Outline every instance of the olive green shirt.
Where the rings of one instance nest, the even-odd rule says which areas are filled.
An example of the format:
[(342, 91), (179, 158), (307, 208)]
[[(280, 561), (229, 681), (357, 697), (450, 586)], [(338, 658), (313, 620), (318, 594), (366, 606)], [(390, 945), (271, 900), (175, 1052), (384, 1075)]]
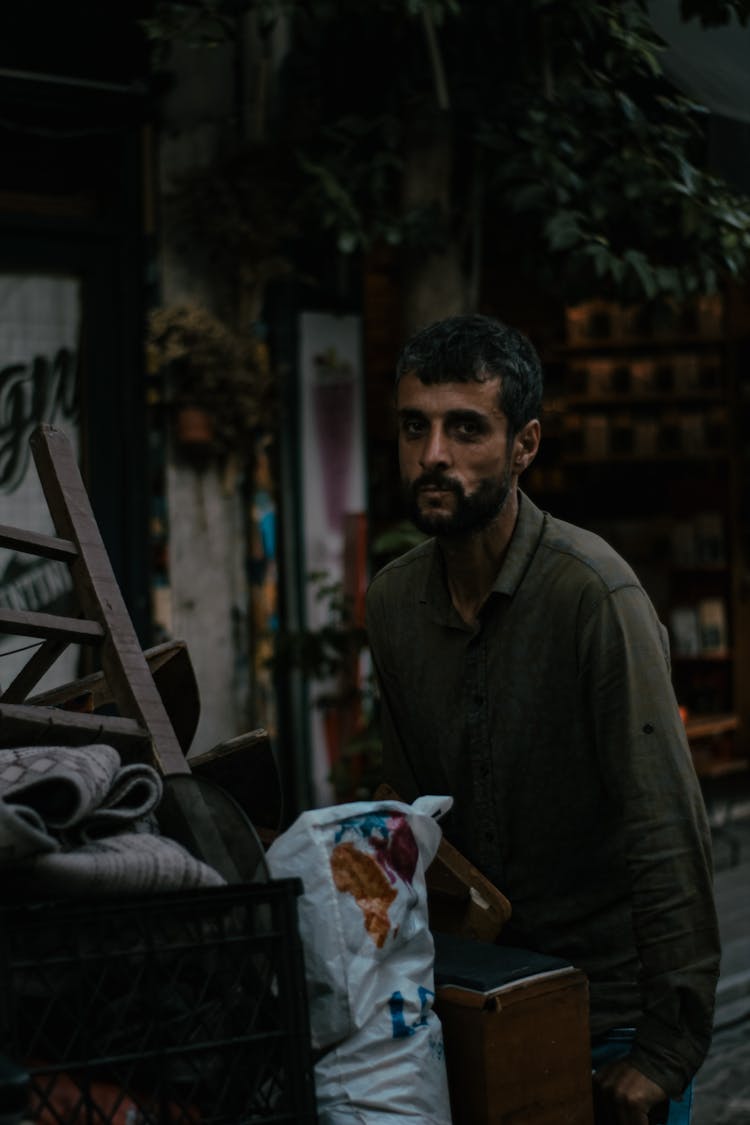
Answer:
[(446, 836), (511, 899), (513, 916), (499, 939), (508, 944), (566, 958), (589, 976), (592, 1035), (618, 1025), (637, 1027), (632, 1063), (675, 1097), (702, 1063), (710, 1041), (719, 956), (708, 823), (671, 683), (667, 634), (632, 569), (598, 536), (542, 513), (521, 493), (519, 515), (506, 557), (475, 627), (466, 624), (451, 604), (438, 543), (431, 539), (383, 568), (372, 580), (367, 597), (368, 635), (381, 692), (384, 778), (409, 801), (419, 793), (454, 796), (454, 808), (444, 826)]

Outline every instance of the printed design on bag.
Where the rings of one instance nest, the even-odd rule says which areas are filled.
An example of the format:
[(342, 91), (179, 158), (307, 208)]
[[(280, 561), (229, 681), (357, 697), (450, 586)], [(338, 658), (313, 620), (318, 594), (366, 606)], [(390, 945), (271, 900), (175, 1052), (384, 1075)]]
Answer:
[(404, 1012), (404, 1001), (403, 994), (398, 990), (394, 991), (388, 1001), (392, 1027), (392, 1035), (394, 1039), (410, 1037), (415, 1034), (418, 1028), (428, 1026), (428, 1018), (434, 997), (434, 992), (419, 985), (418, 992), (420, 1011), (419, 1017), (410, 1025), (406, 1024)]
[(407, 818), (402, 814), (385, 815), (379, 814), (368, 815), (349, 819), (340, 824), (335, 837), (337, 843), (347, 835), (353, 834), (362, 838), (372, 849), (378, 862), (386, 873), (391, 883), (395, 883), (398, 877), (411, 887), (419, 856), (418, 846)]
[(358, 850), (353, 843), (345, 842), (336, 846), (331, 856), (330, 864), (336, 887), (340, 892), (351, 894), (364, 916), (365, 929), (378, 948), (382, 948), (390, 930), (388, 909), (398, 892), (392, 887), (377, 862), (369, 855)]
[[(418, 846), (407, 820), (402, 814), (387, 816), (372, 814), (363, 817), (353, 818), (340, 824), (335, 835), (336, 845), (331, 853), (330, 863), (335, 885), (340, 892), (351, 894), (364, 916), (365, 929), (378, 948), (382, 948), (390, 931), (389, 907), (397, 895), (396, 883), (398, 878), (411, 887), (418, 860)], [(365, 851), (353, 841), (343, 837), (352, 835), (369, 850)]]

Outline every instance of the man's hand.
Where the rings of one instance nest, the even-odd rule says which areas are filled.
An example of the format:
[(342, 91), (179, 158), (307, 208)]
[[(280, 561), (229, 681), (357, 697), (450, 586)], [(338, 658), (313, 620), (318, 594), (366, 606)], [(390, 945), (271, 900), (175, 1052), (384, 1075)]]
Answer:
[(593, 1075), (596, 1125), (649, 1125), (648, 1113), (655, 1106), (667, 1100), (667, 1095), (661, 1087), (641, 1073), (626, 1060), (620, 1060), (602, 1065)]

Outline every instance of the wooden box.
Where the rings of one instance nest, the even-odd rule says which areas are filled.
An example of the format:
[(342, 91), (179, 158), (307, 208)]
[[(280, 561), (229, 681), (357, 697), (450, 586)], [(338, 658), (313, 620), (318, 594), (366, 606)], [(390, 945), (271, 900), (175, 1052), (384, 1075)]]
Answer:
[(443, 1028), (453, 1125), (593, 1125), (587, 977), (581, 971), (556, 958), (435, 933), (436, 949), (436, 1010)]

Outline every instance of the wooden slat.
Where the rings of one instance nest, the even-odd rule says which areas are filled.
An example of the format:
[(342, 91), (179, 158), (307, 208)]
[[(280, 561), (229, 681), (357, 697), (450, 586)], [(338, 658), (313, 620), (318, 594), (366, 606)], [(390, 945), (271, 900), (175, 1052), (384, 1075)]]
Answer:
[(0, 633), (41, 638), (46, 639), (51, 637), (70, 643), (84, 643), (89, 644), (102, 642), (106, 632), (98, 621), (80, 619), (30, 611), (1, 608), (0, 613)]
[(68, 562), (76, 557), (77, 552), (73, 543), (67, 540), (18, 529), (5, 525), (0, 525), (0, 547), (40, 557)]
[[(198, 687), (186, 643), (180, 639), (163, 643), (143, 651), (144, 655), (183, 751), (186, 755), (193, 741), (199, 718), (200, 706)], [(114, 697), (103, 673), (100, 671), (34, 695), (26, 701), (30, 704), (45, 706), (60, 706), (81, 695), (91, 693), (91, 708), (95, 711), (114, 702)]]
[(71, 444), (62, 431), (44, 423), (33, 431), (30, 444), (40, 481), (57, 535), (74, 542), (78, 557), (69, 565), (75, 590), (85, 616), (100, 622), (106, 632), (100, 653), (102, 669), (113, 693), (119, 714), (134, 719), (150, 733), (153, 759), (162, 776), (186, 783), (165, 788), (166, 803), (173, 806), (174, 820), (184, 831), (182, 842), (231, 881), (239, 881), (240, 874), (202, 797), (197, 781), (192, 775), (148, 666), (117, 583), (82, 480)]
[(103, 742), (116, 748), (125, 762), (143, 760), (148, 751), (150, 741), (148, 733), (134, 719), (86, 714), (20, 704), (11, 704), (0, 701), (0, 748), (24, 745), (57, 745), (80, 746)]
[(51, 637), (40, 646), (19, 672), (0, 697), (5, 703), (22, 703), (33, 689), (66, 648), (68, 641)]

